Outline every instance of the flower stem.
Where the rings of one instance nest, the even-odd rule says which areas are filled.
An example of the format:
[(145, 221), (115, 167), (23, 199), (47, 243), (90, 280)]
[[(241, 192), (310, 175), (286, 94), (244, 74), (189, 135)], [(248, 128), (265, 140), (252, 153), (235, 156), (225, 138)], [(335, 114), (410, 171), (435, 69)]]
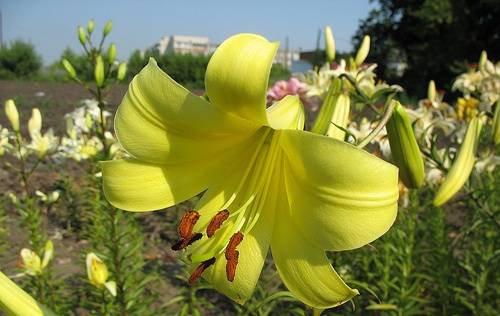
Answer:
[(378, 123), (377, 125), (368, 136), (363, 139), (357, 146), (357, 147), (361, 149), (363, 148), (373, 140), (380, 132), (387, 123), (390, 118), (391, 117), (393, 112), (396, 105), (396, 103), (392, 102), (392, 98), (393, 94), (388, 98), (386, 107), (383, 115), (381, 119)]

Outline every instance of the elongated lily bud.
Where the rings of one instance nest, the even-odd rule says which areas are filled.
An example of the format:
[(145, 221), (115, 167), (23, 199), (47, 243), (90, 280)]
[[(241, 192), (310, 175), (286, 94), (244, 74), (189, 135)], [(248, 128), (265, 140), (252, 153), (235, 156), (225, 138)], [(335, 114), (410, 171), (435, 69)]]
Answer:
[(319, 134), (326, 135), (339, 140), (344, 140), (345, 132), (338, 127), (344, 128), (347, 126), (350, 108), (350, 98), (342, 92), (342, 79), (335, 78), (332, 82), (323, 103), (320, 111), (311, 131)]
[(433, 202), (434, 205), (439, 206), (445, 203), (456, 194), (468, 179), (472, 171), (475, 161), (475, 153), (476, 151), (482, 124), (480, 117), (474, 117), (469, 123), (463, 142), (451, 167), (444, 181), (438, 191)]
[(120, 81), (124, 80), (127, 70), (127, 64), (124, 62), (123, 62), (119, 65), (117, 73), (117, 80)]
[(327, 26), (324, 28), (325, 46), (327, 60), (330, 64), (335, 58), (335, 43), (331, 27)]
[(11, 124), (14, 131), (17, 132), (19, 131), (19, 125), (20, 127), (19, 118), (19, 114), (16, 106), (13, 100), (11, 99), (10, 99), (5, 102), (5, 112), (8, 119)]
[(407, 113), (403, 106), (398, 101), (391, 101), (397, 103), (393, 113), (386, 126), (390, 146), (393, 160), (395, 164), (399, 169), (399, 176), (407, 188), (419, 188), (423, 183), (425, 175), (423, 158), (414, 134), (411, 122)]
[(111, 43), (108, 49), (107, 55), (108, 57), (108, 61), (111, 65), (114, 61), (116, 56), (116, 45), (113, 43)]
[(24, 316), (28, 315), (33, 316), (56, 316), (54, 313), (39, 303), (27, 293), (19, 287), (0, 271), (0, 308), (8, 314), (6, 315), (19, 316)]
[(484, 71), (485, 69), (486, 64), (487, 60), (487, 52), (483, 50), (481, 53), (479, 60), (478, 67), (480, 71)]
[(110, 19), (105, 25), (103, 29), (103, 35), (106, 36), (111, 32), (112, 28), (112, 22)]
[(48, 267), (47, 266), (54, 256), (54, 248), (53, 244), (51, 240), (48, 240), (45, 245), (43, 258), (42, 261), (41, 265), (42, 269), (46, 267)]
[(102, 57), (103, 56), (98, 55), (96, 58), (96, 62), (94, 72), (95, 80), (96, 84), (98, 87), (102, 87), (104, 83), (104, 75), (105, 77), (104, 70), (104, 63)]
[(101, 287), (105, 284), (108, 277), (108, 270), (104, 262), (94, 253), (89, 253), (86, 257), (86, 265), (88, 278), (91, 284), (97, 287)]
[(88, 21), (87, 26), (87, 31), (90, 35), (92, 33), (95, 27), (95, 21), (92, 19)]
[(370, 37), (367, 35), (365, 35), (359, 48), (356, 55), (355, 60), (356, 65), (360, 65), (363, 64), (369, 53), (370, 47)]
[(73, 79), (76, 79), (77, 75), (75, 70), (71, 63), (66, 59), (63, 59), (62, 62), (62, 64), (66, 71), (69, 77)]
[(492, 128), (493, 138), (495, 145), (498, 145), (500, 142), (500, 100), (498, 100), (495, 106), (495, 111), (493, 119), (493, 126)]
[(433, 101), (435, 100), (436, 96), (436, 88), (434, 80), (430, 80), (428, 85), (427, 96), (428, 100)]
[(82, 45), (85, 45), (86, 41), (86, 36), (84, 28), (82, 26), (78, 26), (77, 30), (78, 38), (79, 40)]
[(40, 134), (42, 125), (42, 117), (40, 112), (38, 108), (33, 108), (32, 111), (32, 115), (28, 122), (28, 130), (31, 137), (36, 134)]

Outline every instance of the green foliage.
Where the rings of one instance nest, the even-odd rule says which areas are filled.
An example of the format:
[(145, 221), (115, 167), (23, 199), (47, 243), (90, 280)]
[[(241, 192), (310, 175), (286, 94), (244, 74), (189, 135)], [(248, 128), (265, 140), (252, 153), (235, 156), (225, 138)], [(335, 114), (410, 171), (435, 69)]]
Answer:
[(281, 64), (277, 63), (276, 63), (272, 65), (269, 81), (270, 86), (271, 85), (275, 83), (276, 81), (281, 80), (287, 80), (290, 78), (291, 74), (290, 70), (285, 66)]
[[(459, 73), (463, 72), (469, 63), (477, 63), (480, 53), (485, 48), (495, 61), (500, 54), (500, 24), (497, 19), (500, 14), (500, 7), (496, 1), (486, 0), (473, 1), (459, 0), (455, 1), (447, 0), (413, 0), (409, 1), (387, 0), (378, 0), (378, 7), (372, 10), (367, 18), (362, 21), (353, 40), (354, 48), (358, 46), (364, 34), (369, 34), (372, 39), (372, 47), (367, 62), (378, 62), (381, 78), (391, 81), (398, 79), (402, 84), (412, 94), (424, 95), (426, 84), (429, 80), (434, 79), (439, 87), (449, 87), (452, 79)], [(408, 64), (401, 79), (394, 67), (398, 63)]]
[(42, 64), (41, 57), (36, 52), (34, 47), (31, 43), (27, 43), (20, 40), (17, 40), (7, 45), (0, 47), (0, 79), (32, 79), (37, 76)]

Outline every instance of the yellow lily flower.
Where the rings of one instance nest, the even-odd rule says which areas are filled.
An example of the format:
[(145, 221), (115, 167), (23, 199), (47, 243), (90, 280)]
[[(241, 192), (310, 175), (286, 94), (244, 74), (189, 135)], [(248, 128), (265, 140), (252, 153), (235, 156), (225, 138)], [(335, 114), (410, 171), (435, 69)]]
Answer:
[(269, 248), (282, 280), (294, 296), (310, 306), (321, 309), (336, 306), (349, 300), (359, 293), (346, 285), (331, 266), (325, 251), (341, 251), (360, 247), (376, 239), (387, 231), (393, 223), (397, 212), (398, 184), (397, 168), (349, 144), (321, 135), (304, 132), (304, 110), (297, 96), (287, 96), (266, 110), (266, 95), (270, 70), (278, 46), (255, 34), (238, 34), (221, 44), (210, 60), (205, 77), (206, 94), (209, 100), (193, 95), (160, 70), (153, 59), (132, 81), (115, 117), (115, 129), (119, 142), (132, 158), (102, 162), (104, 189), (107, 198), (114, 206), (131, 211), (148, 211), (162, 209), (179, 203), (205, 191), (195, 208), (184, 215), (179, 226), (180, 241), (173, 246), (173, 250), (185, 250), (187, 257), (194, 265), (190, 283), (203, 275), (215, 288), (239, 303), (244, 303), (254, 290)]
[(86, 266), (88, 279), (90, 283), (98, 288), (106, 288), (110, 292), (112, 296), (116, 296), (116, 283), (113, 281), (107, 281), (109, 274), (107, 267), (103, 261), (94, 253), (88, 253), (86, 257)]

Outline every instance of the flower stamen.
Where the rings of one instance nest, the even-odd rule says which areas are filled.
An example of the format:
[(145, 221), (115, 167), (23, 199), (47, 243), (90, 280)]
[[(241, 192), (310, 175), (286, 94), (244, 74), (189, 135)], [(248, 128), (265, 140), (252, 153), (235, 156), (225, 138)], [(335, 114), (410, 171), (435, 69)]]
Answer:
[(191, 211), (186, 212), (181, 219), (180, 223), (178, 227), (178, 232), (179, 236), (183, 239), (186, 239), (192, 235), (192, 231), (194, 226), (198, 220), (200, 216), (200, 214), (193, 210), (189, 210)]
[(244, 236), (242, 232), (239, 231), (233, 235), (230, 240), (227, 246), (225, 252), (225, 257), (227, 261), (226, 266), (226, 276), (228, 281), (233, 282), (235, 277), (236, 269), (238, 262), (239, 257), (239, 253), (236, 249), (238, 245), (242, 242)]
[(192, 273), (188, 281), (190, 285), (194, 284), (201, 276), (204, 271), (209, 267), (214, 264), (216, 260), (215, 257), (213, 257), (209, 259), (205, 261), (204, 261), (196, 267), (196, 268)]
[(209, 238), (213, 236), (218, 229), (220, 228), (224, 221), (228, 219), (229, 215), (229, 211), (226, 209), (223, 210), (218, 212), (211, 220), (209, 224), (206, 229), (207, 235)]
[(194, 233), (196, 234), (192, 234), (187, 238), (183, 238), (181, 239), (175, 244), (171, 247), (172, 250), (177, 251), (184, 249), (190, 245), (194, 242), (201, 239), (203, 235), (202, 233)]

